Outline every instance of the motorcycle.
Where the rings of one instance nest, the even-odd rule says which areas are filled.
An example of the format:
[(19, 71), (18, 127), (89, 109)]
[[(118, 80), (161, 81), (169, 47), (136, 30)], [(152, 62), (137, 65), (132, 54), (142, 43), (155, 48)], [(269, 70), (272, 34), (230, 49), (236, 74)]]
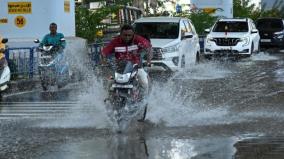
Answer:
[[(59, 46), (47, 45), (43, 45), (45, 46), (39, 47), (36, 49), (40, 52), (39, 59), (39, 63), (38, 67), (39, 75), (40, 75), (41, 85), (44, 91), (47, 91), (50, 87), (51, 86), (57, 86), (59, 89), (67, 85), (71, 78), (69, 67), (69, 65), (65, 58), (64, 53), (64, 49)], [(34, 43), (39, 43), (39, 40), (35, 40)], [(66, 39), (61, 39), (62, 43)]]
[(138, 65), (134, 64), (130, 61), (124, 60), (126, 61), (119, 61), (114, 68), (114, 77), (111, 78), (108, 85), (108, 98), (104, 100), (107, 105), (108, 109), (108, 115), (110, 118), (116, 125), (118, 129), (118, 132), (120, 132), (124, 129), (126, 129), (128, 125), (133, 119), (137, 119), (137, 121), (142, 122), (144, 121), (146, 116), (147, 110), (147, 103), (145, 100), (145, 93), (143, 93), (142, 87), (137, 76), (138, 72)]
[(8, 39), (4, 39), (6, 38), (2, 39), (0, 47), (0, 95), (1, 97), (2, 92), (6, 90), (8, 87), (8, 83), (10, 82), (11, 74), (10, 69), (8, 65), (8, 63), (5, 57), (5, 52), (7, 48), (8, 47), (4, 44), (8, 42)]

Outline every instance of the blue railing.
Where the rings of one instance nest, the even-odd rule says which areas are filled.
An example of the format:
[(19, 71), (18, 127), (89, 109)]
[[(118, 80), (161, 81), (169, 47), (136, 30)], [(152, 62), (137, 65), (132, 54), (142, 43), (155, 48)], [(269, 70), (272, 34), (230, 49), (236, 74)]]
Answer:
[(88, 51), (90, 55), (92, 64), (95, 66), (99, 65), (100, 64), (101, 56), (100, 56), (102, 49), (105, 45), (109, 43), (110, 42), (100, 42), (98, 43), (93, 43), (88, 45)]
[(20, 78), (33, 78), (36, 73), (37, 73), (38, 67), (38, 55), (39, 53), (35, 51), (35, 48), (37, 47), (20, 47), (18, 48), (8, 48), (5, 53), (5, 56), (7, 60), (11, 71), (12, 77), (18, 76), (16, 77)]
[[(33, 78), (38, 72), (38, 60), (39, 52), (36, 51), (36, 47), (20, 47), (18, 48), (8, 48), (5, 53), (12, 75), (22, 78)], [(90, 56), (91, 62), (93, 66), (96, 66), (100, 64), (101, 57), (100, 54), (104, 46), (110, 42), (99, 42), (97, 43), (89, 44), (88, 47), (88, 51)], [(200, 36), (199, 41), (202, 52), (203, 51), (204, 43), (204, 36)], [(110, 59), (114, 57), (109, 57)]]

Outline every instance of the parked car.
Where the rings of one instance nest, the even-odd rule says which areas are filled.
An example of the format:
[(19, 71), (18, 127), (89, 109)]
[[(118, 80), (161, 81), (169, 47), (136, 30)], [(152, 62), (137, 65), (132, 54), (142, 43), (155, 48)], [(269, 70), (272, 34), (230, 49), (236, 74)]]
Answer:
[(189, 19), (178, 17), (144, 17), (146, 18), (141, 18), (135, 21), (133, 25), (136, 33), (148, 38), (151, 42), (153, 49), (153, 56), (151, 69), (162, 71), (177, 71), (181, 68), (185, 67), (185, 63), (195, 63), (199, 61), (200, 49), (198, 36), (192, 23)]
[(260, 43), (261, 47), (275, 47), (283, 49), (284, 47), (284, 20), (280, 18), (259, 18), (261, 19), (257, 19), (256, 24), (257, 29), (259, 30), (260, 38), (261, 38)]
[(235, 19), (221, 19), (216, 22), (211, 29), (206, 29), (205, 31), (207, 35), (204, 41), (204, 55), (206, 58), (210, 58), (213, 56), (231, 56), (235, 57), (244, 56), (246, 57), (251, 56), (252, 53), (259, 51), (259, 45), (260, 37), (258, 31), (255, 26), (255, 25), (251, 19), (247, 18), (238, 19), (234, 18)]

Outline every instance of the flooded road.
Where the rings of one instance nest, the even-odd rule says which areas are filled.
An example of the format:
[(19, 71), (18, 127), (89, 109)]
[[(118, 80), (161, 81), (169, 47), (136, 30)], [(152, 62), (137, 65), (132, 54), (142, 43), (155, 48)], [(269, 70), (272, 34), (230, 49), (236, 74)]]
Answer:
[(73, 159), (81, 158), (88, 159), (187, 159), (273, 159), (281, 159), (284, 155), (284, 103), (284, 54), (274, 54), (260, 53), (249, 58), (236, 61), (226, 60), (205, 62), (195, 66), (188, 66), (182, 71), (173, 75), (167, 80), (160, 79), (161, 77), (153, 77), (152, 91), (149, 100), (147, 119), (145, 123), (133, 123), (128, 131), (118, 134), (112, 131), (112, 124), (107, 118), (103, 100), (106, 96), (102, 83), (96, 80), (89, 80), (86, 85), (75, 89), (71, 87), (61, 91), (47, 92), (35, 91), (6, 96), (0, 106), (0, 158), (8, 158)]

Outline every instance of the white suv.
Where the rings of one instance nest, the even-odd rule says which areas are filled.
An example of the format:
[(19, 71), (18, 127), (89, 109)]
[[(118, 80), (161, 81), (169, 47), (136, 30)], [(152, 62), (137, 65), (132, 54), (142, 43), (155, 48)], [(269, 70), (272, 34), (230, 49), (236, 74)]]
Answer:
[(204, 54), (206, 58), (210, 58), (212, 56), (220, 56), (224, 55), (229, 56), (250, 56), (254, 52), (259, 52), (259, 45), (260, 37), (258, 31), (255, 26), (252, 20), (248, 18), (244, 18), (242, 19), (221, 19), (216, 22), (211, 29), (206, 29), (205, 32), (208, 33), (204, 41)]
[(151, 42), (153, 49), (153, 56), (151, 69), (162, 71), (176, 71), (184, 67), (187, 62), (187, 64), (194, 63), (199, 60), (200, 50), (199, 39), (194, 27), (190, 20), (185, 18), (175, 17), (144, 17), (146, 18), (141, 18), (135, 21), (133, 25), (136, 33), (149, 38)]

